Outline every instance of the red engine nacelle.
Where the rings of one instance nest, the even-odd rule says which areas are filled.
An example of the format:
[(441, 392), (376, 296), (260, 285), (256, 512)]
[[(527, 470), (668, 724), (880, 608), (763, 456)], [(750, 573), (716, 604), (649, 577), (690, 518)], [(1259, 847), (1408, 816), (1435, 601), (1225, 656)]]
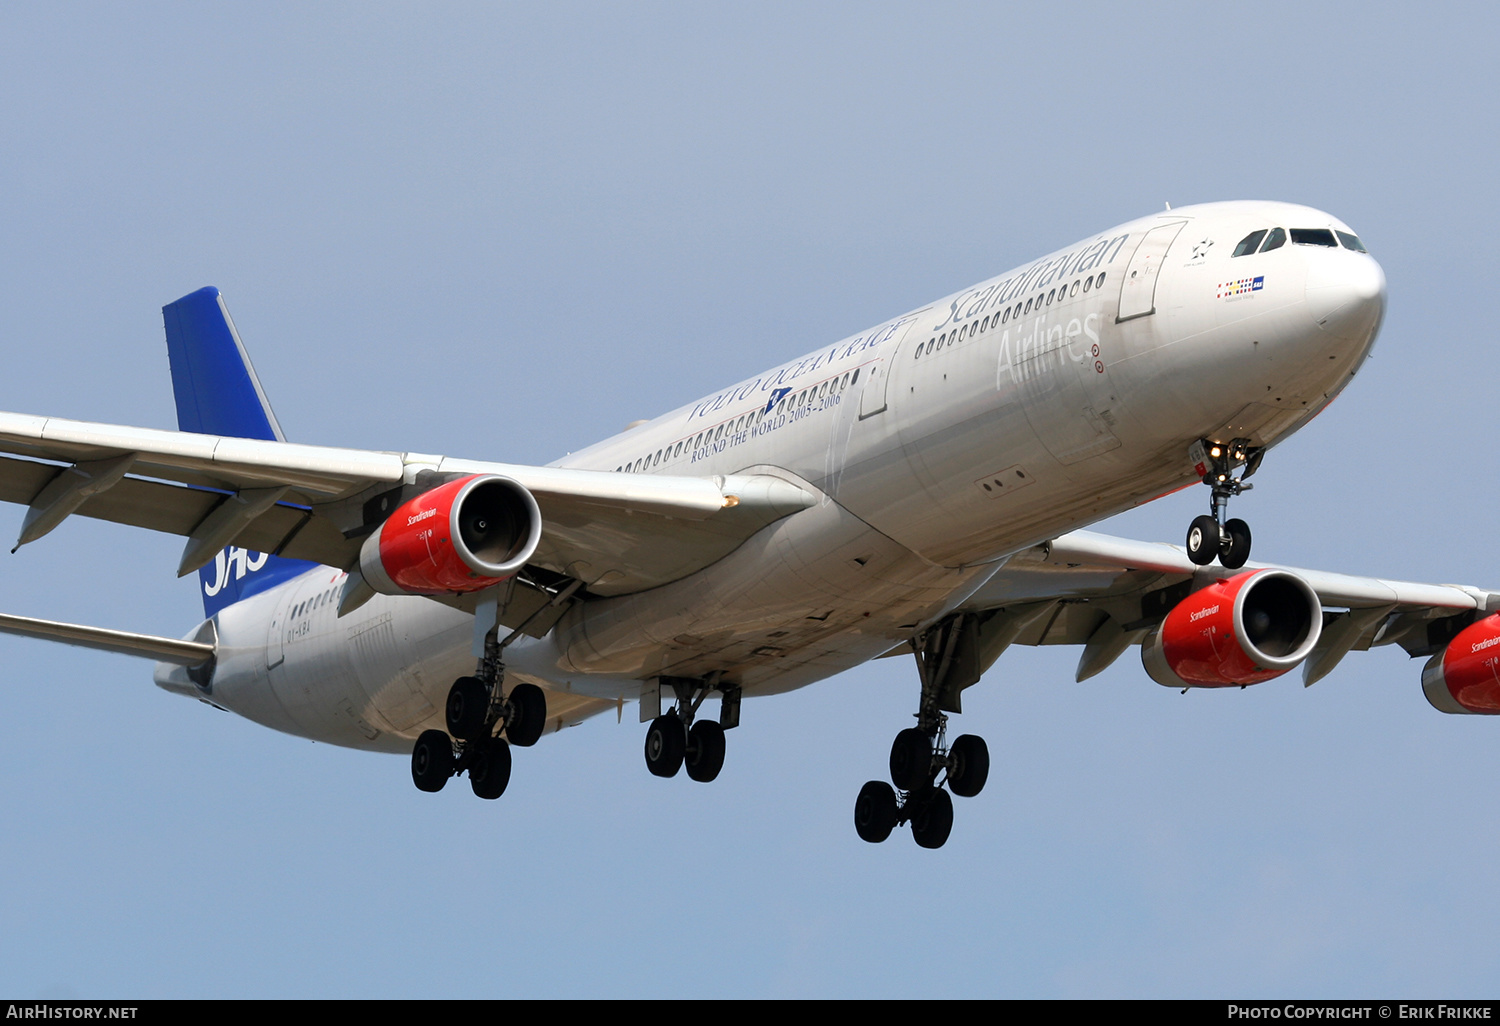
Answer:
[(1475, 622), (1457, 634), (1447, 646), (1429, 660), (1422, 672), (1423, 690), (1430, 703), (1440, 711), (1459, 714), (1500, 714), (1500, 613)]
[(1142, 645), (1142, 660), (1148, 674), (1160, 684), (1173, 687), (1217, 687), (1249, 685), (1272, 679), (1298, 666), (1319, 640), (1322, 624), (1321, 604), (1314, 590), (1301, 578), (1288, 571), (1268, 568), (1242, 573), (1195, 592), (1179, 603)]
[(539, 544), (542, 518), (534, 496), (518, 482), (496, 474), (468, 476), (434, 488), (404, 503), (361, 545), (360, 571), (367, 583), (378, 593), (428, 595), (482, 590), (512, 575), (524, 565)]

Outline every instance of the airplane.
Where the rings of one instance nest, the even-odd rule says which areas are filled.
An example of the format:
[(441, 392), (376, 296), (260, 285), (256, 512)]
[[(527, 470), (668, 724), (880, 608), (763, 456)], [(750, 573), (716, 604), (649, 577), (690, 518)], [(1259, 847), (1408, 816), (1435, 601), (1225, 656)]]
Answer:
[[(1241, 200), (1165, 210), (1109, 229), (716, 392), (541, 467), (420, 453), (324, 447), (286, 440), (218, 289), (205, 287), (163, 307), (178, 432), (0, 412), (0, 499), (26, 506), (17, 546), (40, 540), (74, 514), (185, 536), (178, 576), (197, 571), (206, 618), (180, 639), (5, 615), (0, 630), (153, 659), (159, 687), (317, 742), (410, 755), (414, 785), (432, 793), (463, 773), (479, 798), (498, 799), (511, 779), (512, 749), (611, 710), (637, 705), (649, 772), (709, 783), (719, 775), (744, 699), (798, 690), (881, 656), (915, 656), (916, 720), (894, 738), (887, 780), (867, 782), (854, 801), (857, 836), (876, 844), (908, 824), (919, 846), (941, 848), (953, 829), (953, 798), (979, 795), (989, 776), (989, 749), (977, 734), (948, 735), (964, 695), (1010, 645), (1081, 645), (1076, 679), (1094, 676), (1136, 646), (1147, 677), (1169, 688), (1244, 688), (1300, 669), (1307, 685), (1330, 673), (1348, 652), (1393, 644), (1428, 660), (1420, 678), (1429, 703), (1448, 714), (1500, 713), (1500, 591), (1352, 576), (1250, 561), (1251, 529), (1227, 510), (1273, 446), (1310, 422), (1355, 376), (1374, 345), (1385, 307), (1385, 274), (1349, 225), (1309, 206)], [(1091, 523), (1200, 482), (1209, 499), (1179, 547), (1089, 532)]]

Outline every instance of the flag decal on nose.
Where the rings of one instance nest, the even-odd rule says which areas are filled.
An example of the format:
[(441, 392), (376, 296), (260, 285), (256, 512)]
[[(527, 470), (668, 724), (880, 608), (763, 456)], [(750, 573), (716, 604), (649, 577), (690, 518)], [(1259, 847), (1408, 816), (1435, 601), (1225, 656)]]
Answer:
[(1254, 292), (1262, 290), (1264, 285), (1264, 276), (1258, 276), (1251, 278), (1244, 278), (1218, 284), (1216, 298), (1225, 299), (1241, 298)]

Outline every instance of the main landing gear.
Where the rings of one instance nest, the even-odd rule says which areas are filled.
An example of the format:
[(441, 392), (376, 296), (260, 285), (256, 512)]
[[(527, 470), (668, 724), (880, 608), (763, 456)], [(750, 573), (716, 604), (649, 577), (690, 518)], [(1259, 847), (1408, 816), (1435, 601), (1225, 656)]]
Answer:
[(484, 653), (475, 675), (458, 678), (450, 688), (445, 709), (447, 730), (426, 730), (418, 737), (412, 753), (412, 777), (419, 790), (439, 792), (451, 777), (467, 771), (475, 796), (492, 800), (501, 797), (509, 782), (512, 764), (511, 745), (529, 747), (537, 742), (544, 731), (547, 717), (545, 693), (537, 686), (522, 682), (504, 692), (503, 643), (496, 640), (498, 631), (493, 629), (485, 635)]
[[(1246, 522), (1240, 519), (1225, 520), (1229, 498), (1254, 487), (1244, 482), (1258, 470), (1265, 448), (1252, 446), (1249, 439), (1238, 438), (1226, 444), (1200, 440), (1189, 449), (1190, 457), (1202, 471), (1202, 481), (1211, 488), (1211, 513), (1193, 519), (1187, 534), (1186, 545), (1189, 558), (1196, 565), (1205, 566), (1218, 559), (1225, 568), (1238, 569), (1248, 560), (1251, 547), (1251, 532)], [(1232, 473), (1242, 465), (1244, 469), (1238, 479)]]
[(898, 825), (910, 823), (915, 842), (923, 848), (942, 848), (953, 826), (953, 805), (950, 794), (968, 798), (979, 795), (987, 780), (990, 763), (987, 743), (977, 735), (962, 734), (949, 745), (946, 740), (947, 717), (940, 706), (943, 684), (953, 673), (946, 664), (953, 659), (955, 644), (936, 631), (924, 634), (913, 642), (922, 679), (922, 691), (916, 726), (900, 731), (892, 745), (889, 764), (891, 784), (870, 780), (862, 788), (855, 803), (855, 829), (861, 839), (873, 843), (883, 842)]
[[(707, 782), (714, 780), (722, 769), (726, 750), (725, 731), (738, 725), (741, 697), (740, 688), (721, 684), (716, 675), (704, 680), (691, 678), (659, 677), (657, 689), (670, 687), (678, 698), (674, 707), (652, 719), (646, 734), (644, 749), (645, 760), (649, 771), (658, 777), (673, 777), (684, 767), (692, 781)], [(716, 689), (723, 694), (719, 720), (696, 719), (698, 710), (705, 698)], [(659, 709), (660, 689), (656, 692)]]

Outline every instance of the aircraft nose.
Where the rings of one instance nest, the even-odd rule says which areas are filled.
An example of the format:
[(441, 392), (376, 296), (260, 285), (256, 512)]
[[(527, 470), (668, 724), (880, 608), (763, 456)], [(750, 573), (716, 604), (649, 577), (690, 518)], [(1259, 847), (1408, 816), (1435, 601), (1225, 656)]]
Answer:
[(1329, 334), (1345, 338), (1370, 337), (1383, 317), (1387, 281), (1378, 263), (1368, 255), (1333, 251), (1310, 262), (1306, 286), (1307, 307), (1318, 327)]

